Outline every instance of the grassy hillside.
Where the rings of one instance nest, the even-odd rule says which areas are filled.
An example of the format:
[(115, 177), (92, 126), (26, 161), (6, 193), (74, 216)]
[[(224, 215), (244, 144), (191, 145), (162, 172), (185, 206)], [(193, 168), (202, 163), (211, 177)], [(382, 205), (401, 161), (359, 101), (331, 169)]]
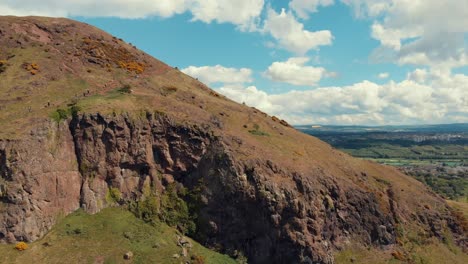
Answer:
[[(400, 248), (390, 247), (378, 250), (372, 247), (366, 247), (350, 245), (346, 248), (336, 253), (335, 258), (336, 263), (341, 264), (361, 263), (364, 264), (395, 264), (399, 263), (428, 264), (461, 264), (468, 263), (468, 255), (463, 253), (461, 249), (455, 246), (452, 238), (449, 234), (444, 238), (442, 242), (436, 239), (426, 237), (424, 233), (416, 232), (413, 230), (399, 230), (405, 235), (398, 241)], [(467, 203), (452, 201), (448, 200), (447, 203), (452, 207), (456, 214), (461, 215), (468, 216), (468, 208)]]
[(412, 244), (408, 247), (408, 251), (404, 252), (399, 250), (377, 250), (373, 248), (366, 248), (355, 246), (351, 246), (335, 255), (335, 261), (339, 264), (357, 263), (364, 264), (401, 264), (405, 263), (424, 264), (463, 264), (468, 262), (468, 257), (457, 249), (456, 247), (450, 246), (435, 242), (436, 243), (430, 243), (418, 245)]
[[(28, 249), (24, 251), (17, 251), (13, 245), (0, 245), (0, 263), (64, 263), (65, 259), (69, 263), (169, 263), (206, 263), (235, 263), (237, 262), (224, 255), (219, 254), (204, 247), (188, 238), (193, 247), (187, 251), (187, 257), (182, 257), (182, 247), (177, 245), (179, 233), (174, 229), (160, 222), (155, 226), (147, 224), (126, 210), (118, 208), (108, 208), (95, 215), (91, 215), (78, 211), (61, 220), (44, 238), (28, 245)], [(132, 260), (124, 260), (124, 254), (129, 251), (133, 252), (134, 256)], [(173, 254), (178, 254), (180, 258), (175, 258)]]

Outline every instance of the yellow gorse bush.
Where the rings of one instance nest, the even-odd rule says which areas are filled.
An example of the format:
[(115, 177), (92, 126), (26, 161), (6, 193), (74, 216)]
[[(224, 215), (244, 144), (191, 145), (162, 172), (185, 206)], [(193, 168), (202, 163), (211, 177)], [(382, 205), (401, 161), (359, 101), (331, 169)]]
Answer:
[(28, 247), (28, 245), (24, 242), (20, 242), (15, 245), (15, 249), (19, 250), (20, 251), (26, 250)]

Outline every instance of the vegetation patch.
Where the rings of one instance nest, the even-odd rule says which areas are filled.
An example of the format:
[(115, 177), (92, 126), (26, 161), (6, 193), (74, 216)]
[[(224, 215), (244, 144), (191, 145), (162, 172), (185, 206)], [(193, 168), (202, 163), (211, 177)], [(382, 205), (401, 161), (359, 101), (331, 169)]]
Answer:
[(117, 45), (113, 45), (100, 40), (100, 39), (93, 37), (84, 37), (82, 40), (82, 44), (81, 49), (87, 54), (89, 62), (94, 63), (106, 68), (108, 72), (112, 72), (111, 67), (114, 66), (125, 70), (134, 73), (139, 74), (144, 72), (146, 67), (144, 63), (137, 61), (137, 58), (123, 46)]
[(130, 94), (132, 92), (131, 87), (130, 85), (126, 84), (124, 85), (120, 88), (117, 89), (117, 91), (123, 94)]
[(468, 201), (468, 180), (467, 175), (459, 177), (447, 176), (442, 172), (437, 176), (430, 173), (418, 171), (406, 171), (407, 174), (412, 176), (424, 183), (430, 187), (437, 193), (442, 195), (449, 199), (456, 200), (460, 198), (464, 198), (464, 200)]
[(57, 109), (53, 112), (52, 112), (50, 116), (54, 121), (58, 123), (62, 121), (63, 120), (67, 120), (70, 116), (75, 117), (76, 117), (81, 110), (81, 109), (82, 108), (75, 104), (71, 104), (67, 109), (63, 109), (61, 108)]
[(158, 198), (153, 194), (141, 201), (134, 202), (130, 202), (129, 207), (130, 211), (135, 214), (134, 215), (148, 223), (156, 222), (160, 218), (157, 218), (158, 214), (160, 211), (160, 202)]
[(161, 88), (161, 93), (163, 96), (167, 96), (171, 94), (176, 92), (178, 90), (177, 87), (173, 86), (165, 86)]
[(23, 69), (27, 70), (31, 75), (36, 75), (39, 71), (39, 67), (37, 63), (25, 63), (22, 65)]
[(28, 245), (24, 242), (20, 242), (15, 245), (15, 249), (19, 251), (23, 251), (27, 249), (28, 247)]
[(142, 63), (134, 61), (127, 62), (121, 61), (119, 61), (118, 64), (119, 67), (128, 71), (128, 72), (132, 72), (138, 74), (140, 74), (144, 72), (146, 66)]
[(138, 217), (148, 223), (155, 223), (161, 221), (173, 227), (177, 227), (182, 233), (189, 234), (194, 234), (196, 230), (195, 218), (189, 213), (189, 206), (184, 199), (188, 196), (187, 190), (183, 187), (179, 186), (175, 183), (171, 183), (166, 187), (166, 191), (162, 194), (158, 196), (152, 194), (144, 200), (136, 202), (131, 202), (129, 205), (129, 209)]
[[(45, 237), (28, 245), (28, 250), (18, 251), (11, 245), (0, 245), (0, 263), (18, 264), (23, 263), (63, 263), (65, 258), (68, 263), (139, 263), (143, 264), (156, 263), (174, 264), (185, 263), (219, 263), (232, 264), (236, 263), (233, 259), (208, 249), (188, 238), (193, 248), (187, 248), (187, 256), (182, 256), (182, 249), (177, 243), (177, 237), (181, 235), (176, 229), (172, 228), (161, 222), (156, 222), (151, 225), (137, 218), (130, 211), (115, 207), (105, 209), (95, 215), (90, 215), (80, 210), (59, 221)], [(128, 252), (133, 252), (132, 261), (126, 261), (123, 256)], [(178, 254), (179, 258), (173, 258), (174, 254)], [(205, 262), (194, 262), (198, 259)]]
[(181, 198), (186, 195), (187, 191), (185, 188), (181, 187), (177, 190), (177, 185), (174, 183), (168, 186), (165, 193), (161, 196), (161, 208), (160, 219), (166, 223), (171, 226), (176, 226), (184, 233), (194, 233), (196, 228), (195, 224), (192, 218), (189, 213), (189, 208), (186, 202)]
[(2, 73), (6, 70), (7, 66), (7, 61), (5, 60), (0, 60), (0, 73)]
[(69, 115), (67, 110), (59, 108), (51, 114), (51, 118), (58, 123), (64, 120), (68, 119)]
[(269, 134), (265, 132), (260, 130), (260, 128), (258, 124), (254, 124), (254, 128), (253, 130), (249, 130), (248, 132), (254, 135), (261, 136), (269, 136)]
[(122, 195), (119, 189), (114, 187), (110, 187), (106, 194), (106, 202), (109, 204), (116, 204), (120, 202), (122, 198)]

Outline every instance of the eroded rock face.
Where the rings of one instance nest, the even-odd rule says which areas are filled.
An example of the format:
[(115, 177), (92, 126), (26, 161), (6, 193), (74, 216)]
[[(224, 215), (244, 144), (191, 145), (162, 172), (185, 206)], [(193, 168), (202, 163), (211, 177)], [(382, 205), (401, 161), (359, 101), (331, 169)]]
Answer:
[(55, 223), (56, 218), (71, 213), (80, 207), (81, 176), (78, 170), (73, 141), (67, 124), (63, 123), (58, 128), (56, 123), (34, 131), (29, 139), (22, 141), (0, 141), (0, 186), (1, 192), (0, 235), (1, 241), (12, 242), (25, 240), (29, 241), (37, 239), (44, 235)]
[[(342, 187), (332, 180), (320, 175), (304, 175), (282, 170), (269, 161), (256, 159), (247, 164), (237, 161), (231, 150), (218, 138), (200, 128), (173, 124), (169, 118), (149, 116), (134, 120), (125, 117), (107, 118), (98, 115), (84, 117), (71, 124), (71, 130), (75, 141), (78, 160), (84, 176), (81, 205), (90, 212), (94, 213), (106, 206), (104, 202), (109, 187), (119, 188), (126, 200), (139, 199), (144, 195), (144, 185), (148, 184), (161, 192), (163, 188), (160, 175), (171, 175), (174, 180), (189, 188), (202, 181), (204, 203), (200, 211), (199, 238), (209, 245), (220, 246), (227, 252), (242, 250), (253, 263), (263, 263), (275, 261), (292, 263), (310, 260), (314, 262), (332, 263), (331, 249), (334, 245), (350, 239), (352, 235), (369, 244), (390, 244), (395, 241), (394, 224), (392, 217), (381, 212), (373, 194)], [(293, 179), (293, 186), (285, 186), (272, 180), (271, 174), (284, 179)], [(308, 179), (323, 179), (315, 182)]]
[[(215, 136), (208, 126), (198, 126), (176, 123), (166, 116), (147, 113), (141, 117), (88, 115), (73, 118), (68, 128), (63, 125), (56, 127), (52, 125), (32, 135), (30, 139), (20, 142), (6, 141), (0, 142), (0, 159), (2, 210), (0, 232), (2, 241), (34, 240), (42, 236), (55, 222), (58, 215), (65, 215), (81, 207), (91, 214), (113, 204), (108, 198), (110, 188), (117, 188), (125, 201), (145, 199), (149, 192), (162, 194), (168, 183), (175, 182), (189, 189), (201, 186), (197, 237), (201, 242), (231, 254), (241, 251), (249, 258), (249, 263), (333, 263), (332, 250), (343, 246), (351, 242), (382, 246), (394, 244), (396, 239), (396, 227), (401, 213), (395, 205), (392, 196), (382, 204), (373, 192), (368, 192), (356, 185), (340, 180), (320, 170), (312, 170), (306, 173), (289, 170), (276, 166), (274, 162), (257, 157), (241, 160), (222, 136)], [(432, 218), (426, 214), (428, 230)]]
[(144, 187), (149, 186), (158, 191), (162, 191), (161, 181), (164, 175), (180, 180), (196, 169), (200, 159), (204, 156), (212, 140), (210, 135), (195, 127), (177, 126), (168, 119), (160, 116), (156, 117), (149, 115), (140, 119), (132, 119), (122, 116), (107, 119), (99, 115), (85, 116), (78, 120), (74, 120), (71, 125), (71, 132), (75, 141), (77, 157), (80, 169), (83, 175), (83, 184), (81, 200), (82, 206), (89, 212), (94, 213), (107, 206), (104, 202), (109, 187), (118, 188), (126, 200), (133, 200), (142, 198)]

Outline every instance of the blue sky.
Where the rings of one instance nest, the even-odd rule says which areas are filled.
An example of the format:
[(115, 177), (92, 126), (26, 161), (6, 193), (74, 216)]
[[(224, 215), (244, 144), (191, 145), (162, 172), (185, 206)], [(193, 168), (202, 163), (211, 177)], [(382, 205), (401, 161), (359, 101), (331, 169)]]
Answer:
[[(213, 23), (207, 24), (199, 21), (191, 22), (192, 15), (187, 13), (166, 19), (155, 17), (145, 19), (91, 18), (80, 16), (71, 18), (97, 26), (136, 45), (142, 50), (171, 65), (183, 68), (193, 65), (220, 65), (237, 68), (248, 67), (258, 73), (263, 72), (273, 61), (286, 60), (291, 56), (291, 52), (265, 47), (266, 43), (273, 40), (270, 36), (257, 32), (247, 33), (237, 30), (235, 25), (226, 23), (222, 24)], [(370, 62), (369, 57), (371, 51), (379, 46), (379, 41), (372, 38), (370, 32), (371, 20), (354, 18), (353, 11), (346, 5), (339, 2), (331, 7), (321, 7), (318, 12), (311, 15), (311, 20), (303, 21), (305, 29), (313, 31), (327, 29), (333, 33), (333, 44), (309, 51), (308, 56), (319, 58), (319, 62), (310, 64), (315, 65), (324, 65), (331, 71), (339, 73), (338, 78), (328, 78), (321, 80), (320, 85), (329, 86), (338, 86), (352, 84), (365, 79), (379, 81), (378, 74), (384, 72), (388, 72), (398, 80), (406, 77), (406, 71), (400, 67), (390, 63), (376, 63)], [(265, 79), (259, 74), (256, 79), (256, 83), (260, 83), (264, 90), (273, 92), (299, 88), (285, 84), (276, 84)], [(279, 12), (283, 8), (287, 7), (287, 1), (274, 1), (271, 6)], [(304, 85), (303, 89), (309, 88)]]
[(122, 38), (155, 57), (197, 78), (234, 100), (252, 105), (295, 124), (416, 124), (468, 122), (468, 1), (452, 0), (443, 1), (427, 0), (242, 0), (235, 1), (183, 0), (152, 1), (134, 0), (71, 1), (45, 0), (40, 2), (24, 0), (0, 0), (0, 15), (31, 15), (64, 16), (91, 24)]

